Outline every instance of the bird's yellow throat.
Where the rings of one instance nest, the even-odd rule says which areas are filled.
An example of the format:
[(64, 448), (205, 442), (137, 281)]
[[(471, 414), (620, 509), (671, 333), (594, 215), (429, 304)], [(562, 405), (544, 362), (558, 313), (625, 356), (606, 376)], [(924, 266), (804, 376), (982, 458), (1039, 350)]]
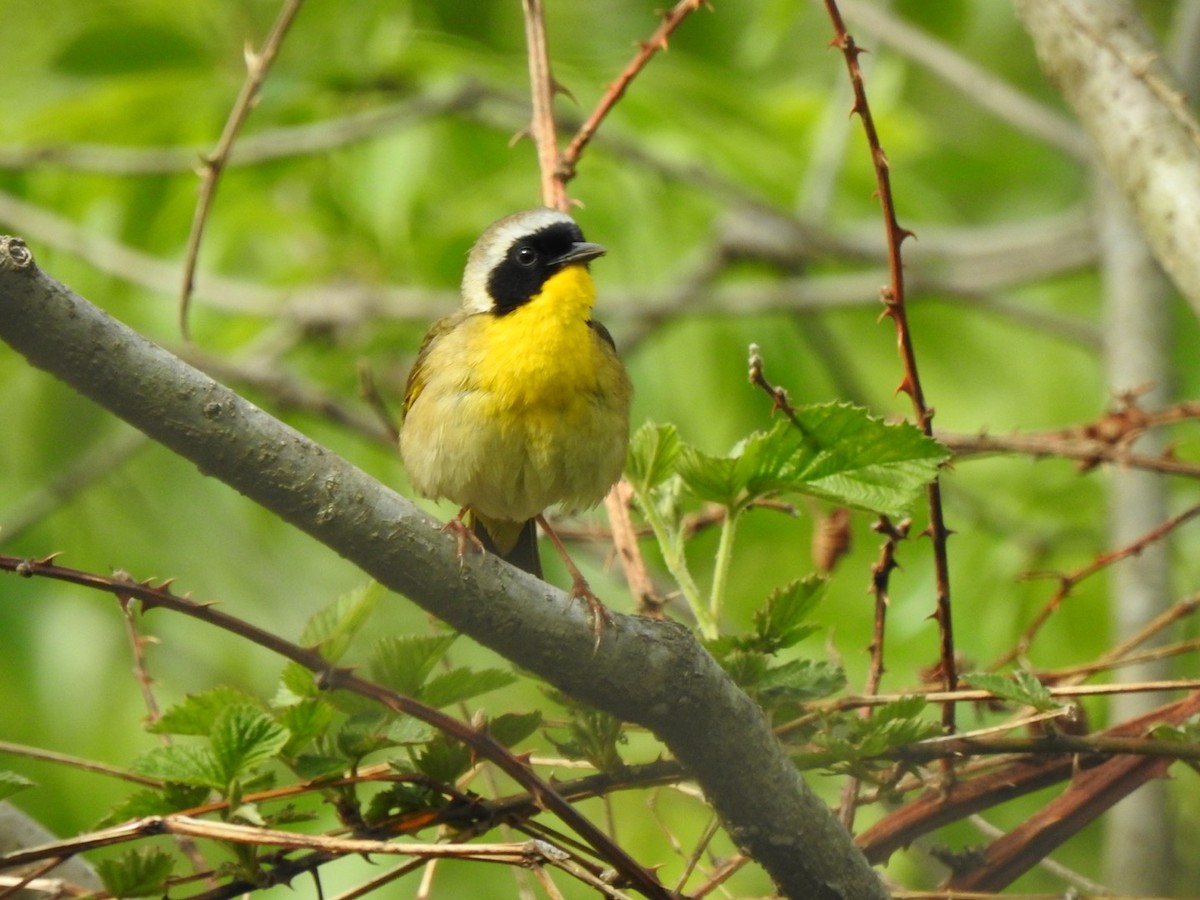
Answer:
[(476, 362), (477, 376), (507, 405), (519, 408), (565, 406), (580, 395), (596, 388), (600, 377), (598, 370), (600, 361), (588, 323), (595, 298), (595, 289), (590, 273), (584, 265), (576, 264), (567, 266), (547, 279), (539, 293), (516, 309), (492, 319), (484, 329), (480, 357)]

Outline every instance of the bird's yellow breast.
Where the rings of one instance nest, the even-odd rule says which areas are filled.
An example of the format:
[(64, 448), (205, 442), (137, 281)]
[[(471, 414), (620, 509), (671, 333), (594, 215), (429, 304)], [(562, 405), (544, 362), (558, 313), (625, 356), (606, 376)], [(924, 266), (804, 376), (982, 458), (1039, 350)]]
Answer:
[(627, 441), (631, 385), (612, 347), (588, 324), (595, 293), (590, 275), (583, 265), (569, 265), (549, 278), (535, 297), (505, 314), (473, 313), (445, 327), (434, 340), (421, 364), (401, 435), (401, 449), (414, 487), (425, 496), (448, 498), (491, 519), (523, 522), (557, 502), (573, 509), (597, 504), (621, 474)]
[(596, 293), (589, 271), (582, 265), (571, 265), (549, 278), (538, 295), (519, 307), (501, 316), (490, 316), (482, 323), (474, 369), (479, 388), (493, 395), (497, 402), (516, 414), (561, 413), (578, 403), (588, 392), (598, 390), (604, 358), (595, 345), (594, 336), (588, 322)]

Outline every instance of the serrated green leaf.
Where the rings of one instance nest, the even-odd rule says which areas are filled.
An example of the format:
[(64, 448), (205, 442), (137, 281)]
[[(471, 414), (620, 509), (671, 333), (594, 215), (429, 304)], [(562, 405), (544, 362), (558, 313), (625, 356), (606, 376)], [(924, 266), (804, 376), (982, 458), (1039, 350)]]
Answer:
[(599, 771), (606, 774), (615, 775), (624, 769), (625, 765), (616, 746), (627, 742), (622, 721), (608, 713), (585, 706), (576, 704), (568, 707), (569, 721), (566, 738), (557, 738), (547, 732), (547, 737), (561, 753), (571, 758), (583, 758)]
[(1047, 688), (1031, 674), (1022, 670), (1017, 670), (1012, 677), (993, 673), (975, 673), (963, 676), (965, 681), (977, 689), (988, 691), (999, 698), (1031, 707), (1041, 712), (1049, 711), (1059, 708), (1062, 704), (1054, 699)]
[(762, 497), (785, 492), (805, 493), (878, 513), (902, 515), (936, 474), (948, 454), (939, 444), (908, 423), (889, 424), (856, 407), (844, 404), (826, 404), (798, 408), (796, 414), (803, 431), (782, 420), (769, 431), (751, 434), (727, 457), (712, 456), (690, 447), (681, 447), (676, 467), (687, 488), (700, 497), (736, 509)]
[(396, 742), (389, 733), (396, 720), (393, 716), (380, 713), (377, 708), (354, 715), (341, 726), (336, 735), (336, 749), (355, 764), (370, 753), (396, 746)]
[(384, 733), (393, 744), (399, 746), (414, 746), (426, 743), (433, 738), (434, 729), (428, 724), (410, 716), (402, 716), (392, 720), (387, 726)]
[(753, 613), (754, 633), (759, 649), (771, 653), (792, 646), (816, 630), (816, 626), (807, 624), (805, 620), (811, 615), (822, 595), (828, 579), (815, 575), (795, 580), (771, 593), (764, 604)]
[(874, 709), (868, 718), (877, 726), (896, 720), (912, 720), (919, 716), (929, 705), (927, 700), (919, 695), (909, 695), (889, 702), (882, 706)]
[(154, 847), (140, 847), (127, 850), (118, 857), (98, 861), (96, 868), (106, 890), (116, 898), (160, 896), (166, 895), (166, 883), (172, 873), (174, 861), (170, 855)]
[(921, 714), (929, 704), (921, 696), (907, 696), (876, 708), (868, 718), (850, 712), (832, 717), (806, 735), (818, 751), (793, 754), (793, 760), (800, 769), (823, 768), (834, 773), (869, 778), (872, 773), (891, 767), (895, 750), (942, 734), (941, 723), (922, 718)]
[(14, 772), (8, 771), (0, 771), (0, 801), (22, 791), (34, 787), (35, 783)]
[(680, 447), (678, 433), (674, 425), (658, 425), (648, 422), (633, 434), (630, 440), (626, 469), (626, 476), (636, 491), (647, 492), (663, 482), (673, 474)]
[(317, 649), (326, 660), (337, 661), (346, 652), (352, 639), (364, 625), (380, 599), (385, 593), (385, 589), (375, 581), (370, 581), (340, 597), (331, 604), (315, 613), (307, 622), (299, 640), (300, 645)]
[(505, 713), (488, 722), (488, 732), (493, 738), (506, 747), (512, 747), (534, 733), (541, 724), (543, 718), (541, 712), (535, 710), (531, 712), (522, 714), (516, 713)]
[(845, 404), (825, 404), (799, 408), (796, 413), (805, 433), (790, 428), (795, 445), (795, 452), (782, 475), (794, 480), (796, 490), (873, 512), (896, 516), (903, 515), (937, 474), (940, 466), (949, 456), (948, 451), (910, 423), (889, 424), (860, 408)]
[(208, 736), (211, 732), (213, 723), (221, 711), (228, 707), (236, 705), (257, 705), (257, 701), (249, 694), (230, 686), (221, 685), (197, 694), (190, 694), (180, 703), (168, 709), (158, 720), (147, 727), (148, 732), (161, 734)]
[(422, 749), (415, 759), (417, 768), (434, 780), (446, 784), (453, 784), (459, 777), (467, 772), (471, 765), (471, 753), (462, 743), (439, 732)]
[(421, 689), (433, 668), (443, 658), (457, 638), (456, 634), (431, 636), (402, 635), (385, 637), (376, 642), (372, 648), (369, 657), (368, 667), (373, 679), (399, 693), (414, 697), (419, 695)]
[(757, 694), (765, 701), (777, 702), (782, 701), (798, 702), (828, 696), (844, 688), (846, 684), (846, 677), (842, 668), (821, 660), (800, 659), (790, 661), (768, 669), (755, 686)]
[(516, 678), (512, 673), (498, 669), (487, 669), (476, 671), (463, 667), (446, 672), (428, 681), (420, 691), (419, 696), (423, 703), (439, 708), (494, 690), (505, 687), (515, 682)]
[(309, 699), (280, 708), (276, 713), (277, 722), (289, 731), (289, 741), (280, 754), (285, 757), (293, 757), (328, 730), (335, 714), (332, 706), (322, 700)]
[(197, 786), (177, 784), (167, 784), (162, 790), (139, 790), (119, 802), (101, 821), (97, 827), (106, 827), (119, 823), (148, 816), (165, 815), (202, 805), (209, 797), (211, 789), (207, 786)]
[(757, 651), (743, 649), (736, 644), (736, 639), (720, 639), (707, 645), (719, 663), (737, 686), (749, 691), (762, 680), (768, 669), (768, 661), (766, 655)]
[(349, 765), (346, 759), (338, 756), (302, 753), (296, 757), (290, 767), (297, 777), (305, 781), (318, 781), (323, 779), (339, 777), (347, 771)]
[(270, 703), (273, 707), (280, 708), (318, 697), (322, 692), (312, 671), (296, 662), (290, 661), (284, 665), (276, 692)]
[(227, 786), (224, 770), (208, 747), (175, 744), (155, 748), (133, 761), (132, 768), (137, 773), (168, 782), (209, 788), (223, 792)]
[(267, 714), (253, 706), (230, 706), (220, 712), (214, 722), (211, 737), (213, 755), (221, 769), (227, 785), (250, 774), (258, 767), (279, 755), (288, 742), (290, 735), (287, 729)]

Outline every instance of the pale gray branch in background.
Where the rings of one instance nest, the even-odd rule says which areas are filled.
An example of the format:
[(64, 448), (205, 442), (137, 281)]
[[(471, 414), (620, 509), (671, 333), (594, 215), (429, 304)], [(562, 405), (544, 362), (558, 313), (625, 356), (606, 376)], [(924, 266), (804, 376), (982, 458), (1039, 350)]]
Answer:
[(1043, 69), (1073, 109), (1094, 144), (1098, 162), (1125, 198), (1156, 259), (1200, 315), (1200, 190), (1200, 128), (1183, 101), (1181, 92), (1133, 3), (1128, 0), (1015, 0), (1017, 12), (1030, 34)]

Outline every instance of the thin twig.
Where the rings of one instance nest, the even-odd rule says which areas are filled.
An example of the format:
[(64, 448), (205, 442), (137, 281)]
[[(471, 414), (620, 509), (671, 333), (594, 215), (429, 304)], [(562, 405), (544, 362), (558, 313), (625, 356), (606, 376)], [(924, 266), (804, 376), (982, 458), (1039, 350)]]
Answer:
[(153, 788), (163, 788), (163, 783), (158, 780), (102, 763), (40, 748), (0, 740), (0, 753), (6, 753), (32, 759), (37, 759), (85, 771), (112, 777), (133, 783)]
[(545, 206), (565, 212), (570, 208), (565, 189), (565, 182), (556, 176), (560, 157), (557, 145), (557, 136), (553, 103), (556, 86), (550, 69), (542, 0), (522, 0), (525, 24), (532, 106), (530, 132), (536, 147), (540, 173), (542, 202)]
[[(892, 319), (897, 335), (905, 375), (897, 389), (910, 396), (919, 428), (932, 437), (933, 409), (926, 404), (918, 372), (917, 362), (907, 315), (901, 243), (912, 234), (898, 223), (890, 181), (890, 168), (881, 144), (867, 98), (858, 56), (862, 52), (846, 29), (835, 0), (824, 0), (835, 32), (834, 43), (843, 53), (855, 99), (852, 112), (857, 114), (863, 126), (877, 179), (877, 194), (883, 211), (887, 246), (890, 282), (883, 292), (884, 315)], [(949, 532), (945, 523), (939, 479), (934, 479), (927, 488), (930, 516), (929, 533), (933, 545), (937, 596), (935, 614), (940, 633), (940, 667), (944, 689), (952, 692), (957, 685), (951, 606), (951, 595), (947, 547)], [(949, 732), (955, 728), (955, 710), (952, 703), (943, 707), (943, 724)]]
[(579, 128), (559, 160), (556, 174), (563, 185), (574, 177), (579, 159), (604, 119), (622, 97), (630, 84), (645, 67), (656, 53), (667, 50), (669, 38), (687, 16), (705, 4), (707, 0), (680, 0), (673, 8), (662, 15), (662, 21), (648, 40), (640, 43), (638, 51), (618, 77), (607, 89), (597, 106)]
[(1122, 548), (1099, 555), (1088, 564), (1072, 572), (1043, 577), (1054, 577), (1059, 581), (1059, 587), (1020, 635), (1014, 647), (994, 663), (990, 668), (998, 668), (1025, 654), (1034, 639), (1047, 620), (1061, 605), (1080, 582), (1114, 564), (1142, 552), (1146, 547), (1160, 540), (1176, 528), (1200, 514), (1200, 503), (1165, 521)]
[(187, 244), (179, 298), (179, 323), (184, 340), (188, 339), (188, 313), (200, 247), (209, 212), (214, 201), (220, 175), (227, 163), (235, 140), (257, 99), (260, 88), (275, 59), (288, 30), (303, 4), (303, 0), (286, 0), (261, 50), (256, 53), (248, 45), (244, 51), (247, 74), (215, 149), (201, 160), (201, 183), (197, 203)]
[(315, 650), (301, 647), (274, 634), (205, 604), (172, 594), (164, 587), (145, 582), (132, 583), (54, 564), (53, 558), (36, 560), (0, 555), (0, 570), (12, 571), (24, 577), (45, 577), (94, 589), (120, 597), (136, 597), (144, 609), (162, 607), (202, 621), (241, 637), (310, 669), (326, 688), (351, 691), (372, 700), (393, 711), (411, 716), (438, 729), (469, 746), (480, 756), (489, 760), (526, 789), (573, 830), (604, 859), (647, 896), (663, 898), (667, 893), (654, 877), (565, 800), (524, 762), (484, 731), (473, 728), (439, 710), (354, 675), (351, 671), (333, 666)]

